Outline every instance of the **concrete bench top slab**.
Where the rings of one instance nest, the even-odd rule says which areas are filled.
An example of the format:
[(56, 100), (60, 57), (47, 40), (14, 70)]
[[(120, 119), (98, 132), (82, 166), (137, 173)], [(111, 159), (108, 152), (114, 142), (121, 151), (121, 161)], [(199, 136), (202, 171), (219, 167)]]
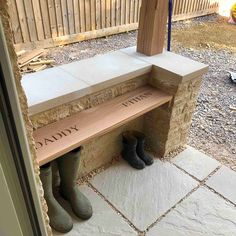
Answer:
[(92, 58), (87, 59), (60, 66), (60, 68), (69, 73), (74, 77), (83, 81), (90, 85), (92, 92), (96, 92), (107, 87), (113, 86), (117, 84), (147, 73), (151, 71), (152, 64), (129, 56), (125, 54), (118, 51), (114, 51), (116, 52), (111, 52), (104, 55), (99, 55)]
[(24, 75), (22, 79), (22, 85), (25, 91), (28, 101), (29, 111), (30, 115), (34, 115), (72, 101), (87, 95), (107, 88), (129, 80), (148, 73), (152, 71), (152, 69), (169, 72), (177, 79), (185, 80), (198, 77), (207, 71), (208, 66), (181, 56), (169, 52), (165, 52), (162, 54), (150, 57), (137, 53), (135, 47), (131, 47), (91, 58), (52, 68), (31, 74)]
[(159, 69), (171, 72), (175, 77), (182, 80), (186, 80), (186, 81), (190, 79), (195, 78), (207, 72), (208, 70), (208, 66), (204, 64), (171, 52), (165, 51), (161, 54), (156, 55), (152, 56), (147, 56), (143, 54), (136, 52), (136, 47), (128, 47), (130, 48), (121, 49), (120, 51), (128, 55), (138, 59), (142, 60), (151, 64)]
[(41, 112), (71, 101), (90, 93), (90, 86), (83, 81), (77, 79), (68, 73), (57, 67), (52, 68), (41, 71), (23, 76), (22, 81), (22, 85), (25, 91), (28, 103), (30, 115), (36, 114)]
[(112, 52), (102, 55), (96, 56), (92, 58), (71, 63), (31, 74), (24, 75), (22, 79), (22, 85), (25, 91), (28, 100), (29, 112), (32, 115), (51, 109), (55, 107), (77, 99), (84, 96), (129, 80), (147, 73), (151, 71), (152, 66), (151, 64), (138, 59), (136, 59), (118, 51)]

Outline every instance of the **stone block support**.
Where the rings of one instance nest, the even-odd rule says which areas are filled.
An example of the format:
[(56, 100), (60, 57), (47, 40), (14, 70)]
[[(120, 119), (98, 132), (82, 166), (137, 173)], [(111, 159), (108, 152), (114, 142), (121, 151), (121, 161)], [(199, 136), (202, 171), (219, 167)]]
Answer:
[(152, 64), (152, 69), (148, 79), (148, 83), (160, 90), (174, 96), (171, 102), (155, 109), (145, 115), (144, 124), (144, 131), (147, 137), (147, 145), (161, 157), (164, 157), (171, 152), (176, 150), (187, 143), (188, 132), (191, 125), (191, 121), (195, 106), (203, 75), (208, 71), (208, 66), (185, 57), (169, 52), (164, 51), (164, 53), (153, 56), (146, 56), (136, 52), (136, 47), (130, 47), (132, 48), (122, 49), (123, 52), (131, 56)]
[[(188, 132), (190, 128), (192, 116), (195, 108), (198, 94), (202, 80), (202, 76), (198, 75), (190, 79), (185, 80), (185, 78), (179, 79), (174, 75), (170, 76), (168, 71), (166, 72), (166, 76), (158, 76), (158, 68), (155, 68), (151, 76), (150, 80), (150, 84), (174, 96), (171, 102), (160, 107), (148, 113), (145, 118), (144, 126), (145, 132), (148, 138), (148, 144), (151, 148), (154, 151), (160, 155), (160, 157), (164, 157), (168, 154), (174, 151), (183, 146), (187, 143)], [(162, 71), (162, 75), (165, 73)]]

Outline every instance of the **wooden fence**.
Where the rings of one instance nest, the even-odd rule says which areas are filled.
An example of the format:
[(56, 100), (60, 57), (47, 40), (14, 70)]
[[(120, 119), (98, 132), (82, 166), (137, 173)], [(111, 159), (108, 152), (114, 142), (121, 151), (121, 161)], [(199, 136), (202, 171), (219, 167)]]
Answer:
[[(141, 4), (141, 0), (8, 0), (9, 6), (9, 11), (16, 50), (39, 48), (44, 48), (61, 45), (104, 36), (134, 30), (138, 28), (139, 11)], [(174, 0), (174, 20), (180, 20), (216, 12), (218, 8), (218, 0)]]

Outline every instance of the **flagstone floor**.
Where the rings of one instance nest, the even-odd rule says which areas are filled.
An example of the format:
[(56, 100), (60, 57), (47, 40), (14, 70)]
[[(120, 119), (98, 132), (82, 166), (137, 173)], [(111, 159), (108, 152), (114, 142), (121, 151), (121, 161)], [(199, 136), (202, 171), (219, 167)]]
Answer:
[[(215, 160), (191, 147), (188, 146), (185, 150), (174, 158), (169, 162), (163, 162), (157, 159), (152, 166), (148, 167), (141, 171), (132, 169), (126, 162), (122, 161), (118, 162), (96, 176), (85, 186), (80, 186), (81, 191), (89, 198), (92, 203), (94, 211), (93, 217), (87, 221), (82, 221), (75, 218), (68, 206), (65, 202), (61, 203), (68, 209), (74, 220), (74, 226), (72, 231), (63, 236), (71, 236), (150, 236), (236, 236), (236, 173)], [(64, 235), (55, 232), (54, 235)]]

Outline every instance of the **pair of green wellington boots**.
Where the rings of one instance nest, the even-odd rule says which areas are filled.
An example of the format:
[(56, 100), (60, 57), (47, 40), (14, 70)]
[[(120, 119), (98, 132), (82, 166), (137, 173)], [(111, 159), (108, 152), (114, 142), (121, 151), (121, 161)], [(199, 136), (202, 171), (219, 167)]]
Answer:
[[(74, 150), (57, 159), (57, 163), (60, 177), (60, 194), (63, 198), (69, 202), (74, 213), (78, 217), (84, 220), (89, 219), (92, 215), (92, 207), (89, 201), (79, 190), (76, 184), (77, 175), (78, 171), (80, 158), (79, 159), (80, 151), (80, 147)], [(73, 224), (72, 219), (69, 214), (65, 211), (55, 198), (53, 194), (52, 179), (52, 172), (51, 163), (45, 165), (40, 168), (40, 176), (42, 183), (44, 191), (44, 196), (47, 203), (48, 209), (48, 214), (50, 221), (50, 226), (57, 231), (63, 233), (67, 233), (73, 228)]]
[(127, 131), (122, 134), (123, 140), (123, 149), (121, 154), (122, 156), (133, 168), (141, 170), (141, 169), (145, 168), (146, 165), (152, 165), (153, 163), (153, 159), (146, 153), (144, 149), (145, 143), (145, 136), (143, 133), (136, 131)]

